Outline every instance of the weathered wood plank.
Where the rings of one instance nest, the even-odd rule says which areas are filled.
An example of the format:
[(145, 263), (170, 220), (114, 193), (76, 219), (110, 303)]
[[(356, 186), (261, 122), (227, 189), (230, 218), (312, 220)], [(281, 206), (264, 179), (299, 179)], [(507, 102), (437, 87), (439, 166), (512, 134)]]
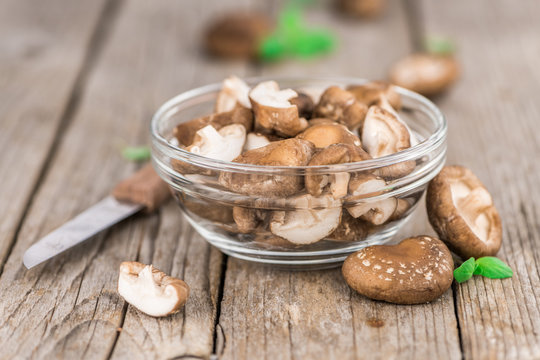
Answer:
[(6, 0), (0, 2), (0, 151), (0, 178), (2, 185), (0, 189), (0, 261), (0, 270), (12, 245), (16, 231), (30, 198), (62, 122), (76, 79), (88, 64), (84, 62), (91, 38), (106, 0), (92, 1), (79, 4), (71, 1), (59, 0), (37, 3), (30, 1)]
[(540, 354), (539, 259), (540, 229), (538, 205), (534, 202), (540, 198), (539, 182), (540, 170), (536, 155), (540, 149), (536, 128), (540, 111), (540, 94), (537, 89), (540, 76), (536, 66), (540, 53), (540, 45), (538, 41), (540, 4), (534, 1), (524, 1), (518, 6), (502, 1), (455, 1), (449, 4), (427, 0), (424, 4), (428, 29), (432, 32), (450, 35), (456, 40), (459, 48), (458, 56), (463, 68), (462, 78), (450, 92), (437, 100), (449, 122), (449, 162), (463, 164), (474, 170), (490, 190), (503, 220), (504, 233), (502, 250), (498, 255), (515, 270), (515, 278), (503, 280), (475, 279), (457, 287), (457, 309), (465, 358), (534, 359)]
[[(35, 241), (106, 195), (116, 181), (134, 171), (135, 166), (120, 158), (119, 143), (139, 144), (147, 141), (150, 116), (163, 101), (179, 92), (203, 83), (221, 80), (227, 73), (240, 71), (245, 67), (238, 63), (229, 63), (214, 72), (199, 59), (200, 51), (197, 44), (199, 26), (203, 25), (202, 11), (204, 4), (187, 1), (164, 0), (150, 2), (137, 0), (124, 3), (100, 58), (89, 78), (76, 115), (61, 141), (29, 211), (0, 281), (0, 343), (4, 357), (22, 357), (107, 358), (114, 349), (118, 335), (117, 328), (122, 325), (127, 310), (126, 331), (118, 342), (118, 356), (161, 357), (163, 348), (170, 356), (192, 351), (207, 357), (211, 352), (221, 256), (198, 237), (191, 237), (191, 232), (171, 205), (161, 215), (139, 216), (45, 264), (30, 271), (24, 270), (21, 260), (24, 250)], [(139, 259), (156, 263), (174, 274), (185, 276), (193, 291), (185, 312), (175, 317), (158, 322), (159, 338), (151, 338), (153, 346), (148, 345), (145, 329), (156, 329), (156, 321), (129, 309), (115, 291), (120, 261)], [(181, 348), (177, 339), (171, 344), (174, 337), (179, 337), (185, 346)], [(182, 229), (188, 232), (180, 236)]]
[[(278, 358), (285, 359), (319, 359), (390, 358), (419, 359), (427, 358), (456, 359), (461, 357), (452, 293), (448, 292), (434, 303), (420, 306), (398, 306), (369, 300), (351, 291), (343, 279), (339, 269), (324, 271), (286, 272), (229, 258), (219, 324), (224, 330), (222, 346), (224, 359)], [(327, 12), (312, 15), (312, 19), (322, 25), (326, 24), (336, 31), (341, 41), (340, 51), (321, 60), (314, 60), (307, 64), (293, 62), (276, 65), (264, 71), (265, 75), (304, 74), (364, 77), (374, 79), (385, 78), (388, 66), (408, 51), (410, 45), (403, 10), (398, 2), (392, 2), (388, 14), (381, 19), (365, 22), (344, 21)], [(405, 232), (431, 233), (424, 218), (409, 227)]]

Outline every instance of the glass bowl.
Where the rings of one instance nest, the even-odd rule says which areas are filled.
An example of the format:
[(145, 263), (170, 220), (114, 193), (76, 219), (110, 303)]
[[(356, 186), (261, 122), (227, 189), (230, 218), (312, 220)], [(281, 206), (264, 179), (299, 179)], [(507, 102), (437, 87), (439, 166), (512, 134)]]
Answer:
[[(154, 116), (151, 125), (153, 165), (163, 180), (167, 182), (188, 221), (208, 242), (227, 254), (236, 258), (288, 267), (305, 268), (337, 266), (351, 253), (367, 246), (388, 243), (407, 220), (417, 205), (429, 182), (440, 170), (445, 163), (447, 127), (445, 119), (437, 107), (425, 97), (402, 88), (396, 88), (402, 98), (402, 107), (398, 113), (418, 140), (417, 144), (403, 151), (375, 159), (343, 164), (311, 167), (277, 167), (243, 164), (210, 159), (184, 150), (175, 145), (173, 129), (180, 123), (212, 113), (217, 95), (222, 85), (217, 83), (187, 91), (173, 98), (160, 107)], [(302, 196), (302, 193), (280, 197), (262, 194), (237, 193), (221, 185), (220, 177), (236, 178), (256, 184), (264, 181), (295, 182), (303, 184), (306, 176), (331, 176), (347, 174), (351, 177), (366, 174), (388, 174), (386, 170), (401, 166), (409, 168), (403, 175), (385, 176), (382, 185), (365, 193), (348, 194), (340, 200), (330, 201)], [(274, 78), (245, 79), (250, 86), (266, 80), (276, 80), (282, 88), (290, 88), (310, 93), (320, 92), (331, 85), (345, 86), (366, 83), (367, 80), (351, 78)], [(395, 213), (384, 223), (375, 225), (362, 219), (352, 217), (349, 210), (374, 206), (383, 202), (396, 204)], [(283, 219), (294, 219), (300, 228), (288, 240), (275, 234), (283, 234)], [(317, 226), (331, 228), (332, 232), (320, 240), (312, 242), (311, 234)], [(235, 218), (240, 221), (249, 220), (252, 226), (249, 231), (237, 225)], [(333, 231), (336, 221), (340, 224)]]

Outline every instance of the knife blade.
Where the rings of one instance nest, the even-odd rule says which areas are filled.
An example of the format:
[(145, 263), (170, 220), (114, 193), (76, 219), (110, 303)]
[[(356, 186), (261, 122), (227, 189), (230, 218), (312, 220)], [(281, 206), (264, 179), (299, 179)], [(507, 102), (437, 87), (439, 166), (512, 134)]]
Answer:
[(53, 257), (86, 240), (126, 218), (144, 209), (152, 211), (159, 207), (162, 203), (170, 197), (168, 186), (160, 179), (151, 166), (147, 165), (132, 176), (116, 185), (111, 195), (105, 198), (36, 242), (23, 254), (23, 264), (29, 269)]

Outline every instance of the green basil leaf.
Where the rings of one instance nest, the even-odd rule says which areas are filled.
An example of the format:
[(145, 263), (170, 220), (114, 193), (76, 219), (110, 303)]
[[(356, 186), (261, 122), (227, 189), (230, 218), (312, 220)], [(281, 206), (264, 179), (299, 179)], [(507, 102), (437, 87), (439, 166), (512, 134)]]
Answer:
[(433, 36), (433, 35), (425, 38), (424, 42), (424, 46), (425, 50), (429, 53), (440, 55), (452, 55), (455, 51), (455, 44), (449, 39), (442, 36)]
[(128, 160), (138, 162), (145, 161), (151, 158), (151, 151), (149, 147), (147, 146), (140, 146), (134, 147), (128, 146), (123, 149), (122, 152), (123, 157)]
[(512, 277), (513, 273), (512, 269), (501, 260), (495, 257), (483, 257), (476, 260), (476, 264), (477, 266), (474, 272), (475, 275), (481, 275), (488, 278), (495, 279), (500, 279)]
[(471, 257), (471, 258), (464, 262), (459, 267), (454, 270), (454, 277), (457, 282), (460, 283), (464, 282), (470, 279), (473, 275), (475, 271), (477, 265), (476, 264), (474, 258)]

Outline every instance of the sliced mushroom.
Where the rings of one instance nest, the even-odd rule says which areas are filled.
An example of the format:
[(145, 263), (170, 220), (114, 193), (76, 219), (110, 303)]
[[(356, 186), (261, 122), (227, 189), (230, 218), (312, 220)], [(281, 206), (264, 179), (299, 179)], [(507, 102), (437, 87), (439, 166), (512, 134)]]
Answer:
[(257, 57), (260, 41), (273, 30), (272, 23), (268, 17), (262, 14), (254, 13), (236, 13), (226, 14), (212, 23), (208, 28), (205, 35), (205, 45), (208, 52), (213, 55), (226, 58), (246, 58), (248, 59)]
[(369, 298), (399, 304), (417, 304), (430, 302), (439, 297), (449, 289), (453, 280), (453, 262), (451, 253), (442, 241), (428, 236), (417, 236), (419, 237), (408, 238), (395, 245), (379, 245), (367, 247), (349, 256), (345, 261), (342, 268), (343, 275), (349, 286), (359, 293)]
[[(356, 174), (349, 182), (349, 192), (351, 195), (351, 200), (360, 200), (358, 204), (346, 208), (350, 215), (356, 218), (360, 217), (365, 220), (375, 225), (380, 225), (388, 221), (395, 211), (397, 206), (397, 199), (392, 197), (380, 200), (371, 200), (368, 198), (381, 194), (387, 183), (383, 179), (371, 174)], [(366, 197), (365, 201), (360, 199)]]
[(237, 107), (228, 112), (218, 113), (203, 117), (194, 119), (177, 125), (173, 131), (173, 134), (182, 146), (190, 146), (193, 142), (196, 132), (206, 126), (211, 125), (218, 130), (224, 126), (235, 124), (240, 124), (244, 126), (247, 132), (251, 131), (253, 126), (253, 114), (251, 110), (243, 107)]
[(329, 240), (347, 242), (360, 241), (365, 239), (373, 225), (361, 219), (357, 219), (351, 216), (347, 211), (343, 211), (340, 223), (334, 232), (330, 235), (328, 237)]
[(356, 97), (350, 92), (336, 86), (332, 86), (325, 90), (321, 97), (319, 102), (316, 106), (314, 112), (314, 116), (326, 118), (343, 124), (351, 130), (354, 130), (362, 126), (365, 117), (368, 109), (366, 105), (356, 101)]
[(361, 146), (361, 140), (345, 126), (326, 119), (316, 119), (311, 121), (310, 122), (310, 126), (314, 120), (315, 124), (309, 127), (301, 133), (297, 135), (297, 138), (307, 140), (314, 144), (316, 148), (325, 148), (330, 145), (335, 144), (346, 144), (353, 145), (357, 147)]
[(265, 222), (267, 216), (267, 212), (261, 209), (257, 209), (241, 207), (233, 207), (233, 217), (235, 222), (237, 226), (238, 231), (242, 233), (249, 233), (255, 230), (261, 226), (261, 224)]
[(244, 151), (252, 150), (255, 149), (266, 146), (270, 143), (270, 141), (266, 135), (255, 133), (249, 133), (248, 135), (247, 133), (246, 141), (244, 147)]
[(297, 92), (297, 97), (290, 99), (290, 103), (297, 106), (299, 115), (300, 118), (304, 118), (309, 120), (312, 116), (314, 108), (314, 103), (311, 97), (306, 94), (301, 92)]
[[(284, 197), (292, 195), (300, 191), (303, 187), (303, 178), (297, 174), (283, 175), (265, 175), (224, 171), (220, 174), (219, 183), (226, 188), (230, 190), (238, 193), (268, 197)], [(307, 165), (313, 154), (315, 149), (312, 143), (301, 139), (292, 138), (284, 140), (272, 142), (266, 146), (259, 148), (247, 151), (233, 160), (238, 163), (275, 166), (303, 166)]]
[(329, 235), (337, 228), (340, 222), (341, 212), (341, 202), (334, 200), (331, 196), (327, 195), (320, 197), (313, 197), (310, 195), (306, 194), (295, 197), (292, 200), (300, 209), (288, 211), (274, 211), (270, 221), (270, 229), (272, 233), (286, 239), (295, 244), (307, 245), (317, 242)]
[(156, 317), (166, 316), (177, 312), (186, 302), (189, 295), (189, 287), (185, 282), (179, 279), (168, 276), (161, 271), (152, 267), (152, 265), (147, 265), (137, 262), (123, 262), (120, 266), (120, 271), (118, 283), (118, 292), (127, 302), (148, 315)]
[(369, 107), (370, 106), (378, 104), (381, 99), (385, 99), (394, 109), (399, 110), (401, 107), (401, 97), (393, 84), (381, 81), (374, 81), (360, 85), (352, 85), (347, 87), (347, 91), (351, 92), (355, 97), (357, 101), (364, 104)]
[(407, 199), (397, 198), (397, 202), (396, 207), (392, 215), (389, 220), (391, 221), (395, 221), (400, 219), (403, 218), (412, 206), (411, 200)]
[(215, 106), (215, 112), (219, 113), (231, 111), (236, 107), (239, 106), (250, 109), (251, 105), (248, 94), (249, 94), (250, 88), (243, 80), (233, 75), (224, 80), (221, 91), (218, 93)]
[(267, 81), (259, 84), (250, 91), (249, 95), (255, 116), (255, 126), (256, 130), (267, 132), (275, 131), (277, 134), (287, 136), (294, 136), (303, 130), (308, 126), (307, 120), (299, 117), (299, 112), (296, 105), (291, 104), (290, 100), (298, 96), (296, 92), (291, 89), (280, 90), (278, 84), (274, 81)]
[(185, 149), (191, 152), (213, 159), (225, 161), (231, 161), (241, 154), (246, 138), (246, 131), (244, 126), (239, 124), (232, 124), (224, 127), (217, 131), (213, 126), (209, 125), (196, 132), (192, 145)]
[(490, 194), (481, 182), (469, 169), (459, 166), (447, 166), (429, 183), (426, 200), (426, 204), (430, 222), (443, 241), (458, 255), (465, 259), (472, 257), (494, 256), (501, 247), (502, 239), (502, 228), (501, 221)]
[[(357, 146), (345, 144), (332, 144), (318, 152), (313, 156), (307, 166), (330, 165), (361, 161), (371, 158), (364, 150)], [(318, 196), (322, 194), (324, 188), (329, 185), (332, 196), (336, 199), (341, 198), (347, 195), (350, 174), (346, 172), (329, 175), (328, 174), (316, 175), (311, 175), (308, 173), (305, 178), (305, 184), (307, 192), (314, 196)]]
[(444, 91), (457, 79), (459, 71), (459, 67), (456, 60), (452, 56), (447, 56), (419, 53), (410, 55), (396, 63), (390, 70), (390, 80), (395, 84), (427, 96), (435, 95)]
[[(373, 158), (377, 158), (395, 153), (406, 149), (410, 147), (410, 135), (408, 127), (393, 114), (379, 106), (375, 105), (370, 107), (363, 126), (362, 133), (362, 144), (364, 148)], [(405, 161), (381, 168), (377, 170), (377, 174), (386, 178), (396, 178), (404, 176), (408, 174), (414, 170), (416, 163), (412, 161)]]

